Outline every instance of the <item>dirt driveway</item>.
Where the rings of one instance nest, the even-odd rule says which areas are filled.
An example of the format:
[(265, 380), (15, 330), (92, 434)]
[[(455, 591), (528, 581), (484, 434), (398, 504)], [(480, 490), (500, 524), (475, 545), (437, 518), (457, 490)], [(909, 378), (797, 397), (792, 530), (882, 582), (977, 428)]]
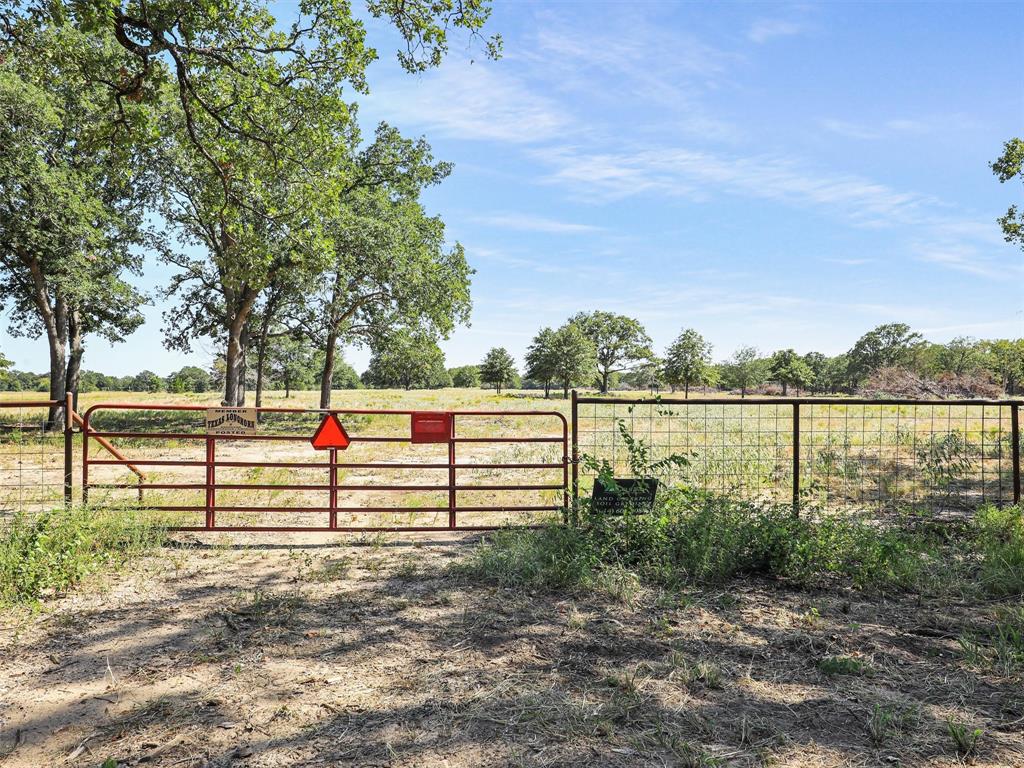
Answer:
[(966, 667), (956, 639), (979, 620), (972, 607), (931, 605), (911, 598), (883, 600), (852, 594), (792, 592), (766, 583), (679, 595), (644, 593), (627, 606), (606, 598), (535, 595), (471, 583), (448, 567), (466, 554), (470, 539), (405, 535), (401, 540), (301, 539), (258, 549), (243, 539), (182, 540), (97, 589), (54, 601), (36, 615), (6, 615), (0, 630), (0, 764), (11, 768), (72, 765), (215, 766), (712, 766), (959, 765), (949, 722), (982, 732), (968, 761), (978, 765), (1024, 766), (1024, 694), (1019, 681)]

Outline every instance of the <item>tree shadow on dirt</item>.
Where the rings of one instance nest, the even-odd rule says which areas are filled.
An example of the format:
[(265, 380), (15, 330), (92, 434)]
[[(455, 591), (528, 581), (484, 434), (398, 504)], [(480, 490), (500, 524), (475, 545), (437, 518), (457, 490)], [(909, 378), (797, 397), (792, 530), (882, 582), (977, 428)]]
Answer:
[[(375, 565), (364, 550), (347, 550), (313, 563), (281, 556), (259, 573), (245, 573), (245, 562), (223, 567), (215, 579), (190, 572), (164, 580), (164, 591), (120, 606), (98, 607), (63, 621), (55, 617), (24, 650), (37, 658), (57, 659), (38, 678), (54, 686), (93, 686), (88, 703), (66, 702), (17, 723), (18, 728), (39, 738), (66, 727), (66, 750), (94, 731), (89, 748), (70, 763), (96, 764), (99, 756), (156, 765), (255, 765), (533, 765), (711, 765), (719, 758), (733, 765), (760, 765), (766, 757), (807, 754), (831, 763), (954, 760), (947, 712), (986, 730), (977, 751), (998, 763), (1020, 747), (1020, 734), (999, 729), (1024, 709), (1019, 680), (986, 678), (967, 670), (954, 658), (956, 626), (944, 633), (920, 633), (922, 610), (910, 597), (880, 604), (838, 593), (796, 593), (763, 583), (626, 606), (598, 597), (524, 593), (468, 581), (418, 553)], [(829, 676), (821, 671), (824, 658), (862, 659), (856, 674)]]

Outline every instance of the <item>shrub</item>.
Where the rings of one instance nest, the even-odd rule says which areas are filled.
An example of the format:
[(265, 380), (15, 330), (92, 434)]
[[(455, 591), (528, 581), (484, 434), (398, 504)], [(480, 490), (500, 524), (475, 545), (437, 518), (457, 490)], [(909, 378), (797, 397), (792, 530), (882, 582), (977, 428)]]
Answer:
[(467, 566), (470, 572), (506, 586), (559, 589), (593, 587), (604, 568), (626, 569), (648, 583), (677, 586), (687, 583), (720, 584), (741, 576), (760, 575), (784, 580), (800, 586), (815, 586), (842, 579), (861, 589), (912, 588), (923, 582), (923, 571), (939, 566), (938, 543), (929, 536), (906, 531), (882, 529), (867, 521), (836, 517), (804, 519), (794, 517), (789, 505), (761, 505), (715, 496), (677, 491), (664, 495), (653, 513), (606, 516), (583, 514), (578, 526), (555, 526), (537, 531), (506, 529), (488, 538), (474, 553)]
[(973, 522), (974, 539), (972, 548), (980, 561), (978, 567), (978, 580), (985, 593), (994, 596), (1008, 596), (1024, 594), (1024, 507), (1018, 506), (1000, 508), (987, 505), (978, 511)]
[(13, 518), (8, 527), (0, 532), (0, 606), (35, 601), (49, 593), (60, 593), (75, 585), (88, 575), (106, 567), (117, 567), (163, 541), (163, 531), (159, 526), (143, 520), (140, 512), (133, 510), (113, 510), (101, 511), (80, 507), (50, 511), (34, 517), (18, 515)]

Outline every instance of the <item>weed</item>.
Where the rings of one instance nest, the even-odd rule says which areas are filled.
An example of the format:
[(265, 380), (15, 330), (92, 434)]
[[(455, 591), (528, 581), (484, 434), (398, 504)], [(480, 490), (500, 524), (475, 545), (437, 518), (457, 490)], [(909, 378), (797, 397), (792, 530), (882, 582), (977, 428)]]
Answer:
[(11, 522), (0, 534), (0, 605), (33, 602), (49, 593), (61, 593), (76, 585), (89, 575), (105, 569), (115, 569), (162, 543), (165, 529), (147, 519), (137, 510), (126, 509), (98, 510), (82, 507), (58, 509), (35, 516), (16, 515)]
[(898, 714), (891, 708), (875, 704), (868, 722), (868, 731), (872, 744), (879, 747), (886, 743), (895, 730), (898, 722)]
[(867, 667), (861, 660), (848, 656), (841, 656), (829, 656), (824, 658), (819, 661), (818, 666), (819, 670), (824, 674), (828, 676), (843, 675), (862, 675), (867, 671)]
[(983, 734), (982, 730), (978, 728), (970, 728), (970, 726), (950, 717), (947, 720), (947, 726), (948, 732), (956, 752), (960, 757), (967, 757), (971, 755), (976, 751), (979, 741)]
[(990, 670), (1005, 676), (1010, 676), (1024, 670), (1024, 608), (1002, 608), (997, 610), (991, 629), (983, 634), (965, 634), (958, 639), (964, 661), (973, 667)]

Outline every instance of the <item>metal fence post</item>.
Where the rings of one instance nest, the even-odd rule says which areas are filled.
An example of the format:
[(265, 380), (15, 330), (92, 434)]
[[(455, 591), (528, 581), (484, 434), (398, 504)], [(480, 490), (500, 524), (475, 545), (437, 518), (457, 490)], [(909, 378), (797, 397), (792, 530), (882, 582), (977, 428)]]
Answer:
[(578, 440), (578, 392), (573, 388), (571, 400), (571, 454), (570, 459), (572, 466), (572, 495), (574, 507), (577, 504), (579, 495), (578, 479), (579, 465)]
[(455, 413), (450, 413), (450, 431), (448, 443), (448, 481), (449, 497), (448, 501), (449, 513), (449, 529), (456, 529), (456, 509), (457, 499), (455, 486), (456, 484), (456, 472), (455, 463), (456, 459), (455, 448)]
[(793, 447), (792, 466), (792, 497), (793, 511), (794, 515), (799, 515), (800, 499), (800, 406), (799, 402), (794, 402), (792, 408), (792, 443)]
[(337, 528), (338, 506), (338, 493), (337, 488), (338, 480), (337, 449), (331, 448), (329, 451), (329, 459), (330, 463), (329, 472), (329, 505), (330, 509), (329, 514), (329, 528), (333, 529)]
[(206, 438), (206, 494), (205, 517), (205, 529), (213, 529), (215, 525), (215, 470), (214, 466), (215, 456), (215, 439), (208, 435)]
[(73, 395), (69, 391), (65, 396), (64, 419), (64, 500), (66, 508), (70, 508), (73, 502), (73, 409)]
[(1013, 504), (1019, 504), (1021, 500), (1021, 468), (1019, 415), (1020, 405), (1013, 405), (1011, 408), (1011, 438), (1012, 446), (1011, 450), (1012, 460), (1013, 486)]

